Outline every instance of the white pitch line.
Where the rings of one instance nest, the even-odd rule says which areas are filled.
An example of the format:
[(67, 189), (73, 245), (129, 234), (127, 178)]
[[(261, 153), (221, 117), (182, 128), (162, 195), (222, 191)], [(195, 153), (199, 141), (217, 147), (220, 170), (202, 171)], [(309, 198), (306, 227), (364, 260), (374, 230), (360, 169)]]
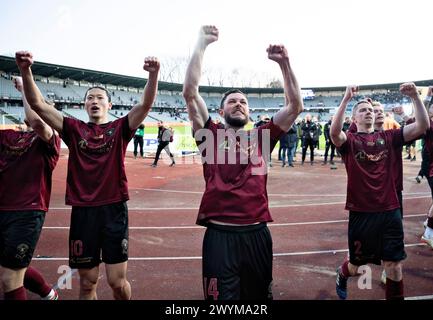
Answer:
[[(193, 210), (197, 210), (200, 208), (198, 207), (129, 207), (128, 210), (131, 211), (162, 211)], [(343, 201), (335, 202), (311, 203), (296, 204), (280, 205), (270, 205), (269, 207), (270, 209), (275, 208), (304, 207), (331, 205), (343, 205), (347, 202)], [(51, 207), (48, 211), (59, 210), (71, 210), (71, 207)], [(417, 197), (404, 198), (403, 200), (409, 200), (418, 199), (431, 198), (431, 196), (421, 196)]]
[[(319, 221), (303, 222), (281, 223), (269, 223), (267, 227), (281, 227), (286, 226), (309, 225), (324, 224), (343, 223), (347, 223), (349, 219), (344, 219), (340, 220), (331, 220)], [(163, 226), (158, 227), (156, 226), (148, 227), (132, 226), (128, 228), (131, 230), (162, 230), (185, 229), (202, 229), (206, 227), (195, 225), (189, 225), (187, 226)], [(43, 229), (54, 230), (58, 229), (60, 230), (65, 229), (69, 229), (69, 227), (63, 226), (54, 226), (50, 227), (48, 226), (44, 226)], [(424, 217), (426, 214), (414, 214), (412, 215), (405, 215), (404, 218)]]
[(423, 295), (425, 296), (420, 296), (406, 297), (403, 299), (408, 300), (433, 300), (433, 295)]
[(203, 191), (199, 192), (200, 191), (186, 191), (182, 190), (166, 189), (160, 189), (142, 188), (130, 188), (131, 191), (136, 190), (152, 191), (157, 192), (174, 193), (193, 194), (203, 194)]
[[(294, 197), (337, 197), (346, 196), (346, 193), (342, 194), (296, 194), (268, 193), (268, 196)], [(193, 191), (176, 190), (172, 189), (163, 189), (143, 188), (131, 188), (131, 190), (140, 190), (156, 192), (174, 193), (191, 194), (203, 194), (203, 192)], [(427, 192), (417, 192), (413, 193), (405, 193), (403, 194), (407, 196), (412, 195), (428, 195), (431, 193)]]
[[(128, 260), (135, 261), (163, 261), (184, 260), (200, 260), (203, 258), (200, 256), (192, 256), (188, 257), (184, 256), (180, 256), (176, 257), (129, 257)], [(279, 253), (273, 253), (273, 257), (291, 256), (310, 255), (335, 253), (346, 252), (349, 250), (347, 249), (337, 249), (333, 250), (308, 251), (297, 252)], [(34, 257), (33, 260), (44, 261), (66, 261), (69, 259), (65, 257)], [(405, 247), (426, 246), (426, 243), (414, 243), (412, 244), (406, 244)]]
[[(274, 254), (275, 257), (280, 256), (288, 256), (307, 255), (320, 254), (331, 253), (335, 254), (336, 253), (344, 252), (348, 252), (348, 249), (338, 249), (334, 250), (330, 250), (310, 251), (301, 252), (285, 253), (278, 253)], [(423, 246), (427, 246), (426, 245), (425, 243), (415, 243), (413, 244), (405, 244), (405, 247)]]

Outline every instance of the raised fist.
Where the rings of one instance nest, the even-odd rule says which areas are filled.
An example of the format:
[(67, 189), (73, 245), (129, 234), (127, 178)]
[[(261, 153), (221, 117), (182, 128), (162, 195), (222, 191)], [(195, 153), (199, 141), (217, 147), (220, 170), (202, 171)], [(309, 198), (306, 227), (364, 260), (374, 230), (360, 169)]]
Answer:
[(283, 46), (285, 45), (269, 45), (269, 46), (266, 51), (267, 51), (269, 59), (278, 62), (276, 63), (280, 63), (288, 59), (288, 54), (286, 48)]
[(23, 84), (22, 79), (21, 77), (13, 77), (12, 81), (16, 89), (20, 92), (22, 92), (23, 88)]
[(392, 110), (395, 114), (400, 115), (404, 114), (404, 111), (403, 106), (399, 105), (401, 106), (397, 106), (392, 109)]
[(219, 32), (219, 31), (215, 26), (211, 25), (204, 25), (206, 26), (202, 26), (200, 30), (200, 39), (203, 43), (203, 44), (207, 46), (209, 44), (218, 40)]
[(404, 95), (406, 95), (412, 98), (416, 98), (418, 94), (417, 89), (415, 84), (411, 82), (407, 82), (409, 83), (404, 83), (400, 85), (400, 92)]
[(433, 86), (429, 86), (428, 89), (427, 96), (433, 96)]
[(33, 54), (27, 51), (18, 51), (17, 53), (16, 51), (15, 57), (18, 68), (21, 70), (29, 68), (33, 63)]
[(160, 68), (160, 63), (157, 57), (146, 57), (144, 61), (143, 69), (146, 71), (148, 71), (150, 73), (158, 72)]
[(359, 91), (359, 87), (355, 85), (350, 85), (346, 87), (345, 98), (349, 99), (349, 100), (353, 98), (358, 92)]

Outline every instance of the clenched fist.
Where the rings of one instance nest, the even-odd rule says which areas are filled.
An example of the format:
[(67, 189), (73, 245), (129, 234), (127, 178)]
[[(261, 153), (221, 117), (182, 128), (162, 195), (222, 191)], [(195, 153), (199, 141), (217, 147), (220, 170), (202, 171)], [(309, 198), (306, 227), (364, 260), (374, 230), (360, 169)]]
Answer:
[(12, 81), (15, 87), (19, 92), (23, 92), (23, 85), (22, 78), (20, 77), (13, 77)]
[(216, 26), (210, 25), (206, 25), (201, 27), (199, 37), (200, 41), (206, 46), (213, 42), (218, 41), (219, 31)]
[(34, 61), (33, 60), (33, 56), (31, 52), (25, 51), (18, 51), (17, 53), (16, 51), (15, 57), (17, 65), (20, 70), (24, 70), (30, 68)]
[(145, 58), (143, 68), (144, 70), (149, 72), (150, 73), (154, 73), (159, 71), (160, 67), (160, 63), (158, 59), (158, 58), (150, 56)]
[(284, 61), (288, 60), (288, 54), (287, 49), (283, 46), (285, 45), (269, 45), (269, 46), (266, 51), (267, 51), (269, 59), (278, 62), (276, 63), (281, 63)]
[(404, 83), (400, 85), (400, 92), (404, 95), (408, 96), (411, 98), (415, 98), (418, 96), (418, 92), (416, 86), (413, 82), (407, 82), (409, 83)]
[(353, 98), (358, 92), (359, 91), (359, 87), (355, 85), (350, 85), (346, 87), (345, 98), (349, 100)]

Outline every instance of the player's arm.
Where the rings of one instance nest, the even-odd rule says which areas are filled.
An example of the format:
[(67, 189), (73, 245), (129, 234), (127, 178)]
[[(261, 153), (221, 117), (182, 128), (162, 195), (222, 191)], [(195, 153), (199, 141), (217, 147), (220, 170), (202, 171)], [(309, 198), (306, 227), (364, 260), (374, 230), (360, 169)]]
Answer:
[(400, 116), (405, 123), (406, 123), (412, 119), (412, 118), (405, 114), (403, 107), (403, 106), (399, 105), (401, 106), (399, 106), (392, 108), (392, 110), (396, 115)]
[(31, 68), (33, 61), (33, 57), (31, 53), (26, 51), (16, 52), (16, 62), (21, 73), (23, 84), (23, 91), (28, 103), (33, 110), (41, 117), (44, 122), (57, 131), (61, 132), (63, 128), (63, 115), (50, 104), (46, 102), (39, 89), (35, 84)]
[(414, 106), (414, 112), (415, 122), (408, 125), (403, 128), (403, 136), (405, 142), (411, 141), (418, 138), (421, 135), (425, 133), (428, 128), (430, 124), (427, 112), (421, 99), (415, 84), (413, 83), (404, 83), (400, 85), (400, 92), (404, 95), (410, 97)]
[(284, 81), (285, 107), (278, 111), (273, 118), (273, 122), (280, 127), (282, 131), (287, 132), (290, 128), (298, 116), (303, 110), (303, 102), (297, 80), (291, 67), (288, 55), (287, 50), (283, 45), (270, 45), (267, 50), (269, 59), (278, 63), (281, 69)]
[(53, 134), (53, 130), (37, 115), (35, 111), (32, 110), (25, 96), (23, 89), (23, 83), (21, 77), (14, 77), (13, 82), (15, 87), (21, 94), (24, 107), (26, 121), (28, 122), (30, 126), (38, 135), (43, 141), (49, 142)]
[(345, 114), (347, 106), (350, 101), (358, 90), (358, 86), (347, 86), (345, 94), (335, 115), (332, 122), (330, 130), (330, 136), (333, 143), (336, 147), (340, 147), (347, 139), (346, 134), (342, 131)]
[(190, 61), (187, 68), (183, 89), (183, 96), (186, 102), (189, 118), (192, 123), (193, 129), (195, 132), (203, 127), (208, 119), (209, 115), (205, 101), (199, 94), (199, 83), (201, 76), (204, 53), (209, 44), (218, 40), (219, 31), (216, 27), (207, 25), (201, 27), (198, 40)]
[(149, 73), (148, 80), (144, 88), (144, 92), (140, 103), (134, 106), (128, 114), (128, 118), (129, 126), (131, 130), (135, 130), (143, 121), (148, 114), (155, 100), (157, 92), (158, 86), (158, 75), (160, 67), (160, 63), (156, 57), (147, 57), (144, 61), (143, 69)]
[(424, 99), (424, 104), (427, 110), (429, 109), (429, 108), (433, 103), (433, 86), (429, 86), (428, 89), (428, 91), (426, 97)]

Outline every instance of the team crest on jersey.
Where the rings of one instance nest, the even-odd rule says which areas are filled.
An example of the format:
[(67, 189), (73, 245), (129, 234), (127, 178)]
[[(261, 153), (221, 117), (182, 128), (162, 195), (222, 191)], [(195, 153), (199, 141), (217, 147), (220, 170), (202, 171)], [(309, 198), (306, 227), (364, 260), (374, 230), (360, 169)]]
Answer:
[(365, 151), (361, 150), (363, 151), (359, 151), (355, 156), (355, 159), (358, 161), (365, 161), (366, 159), (366, 155)]
[(81, 139), (78, 143), (78, 144), (81, 149), (86, 149), (86, 148), (88, 144), (88, 143), (85, 139)]
[(27, 244), (23, 243), (21, 244), (19, 244), (16, 249), (17, 249), (16, 253), (15, 258), (19, 260), (23, 260), (26, 256), (29, 250), (29, 246)]
[(128, 252), (128, 241), (127, 239), (123, 239), (121, 243), (122, 250), (122, 254), (127, 254)]
[(105, 133), (106, 135), (110, 137), (111, 136), (114, 134), (115, 130), (114, 128), (112, 128), (108, 129)]
[(380, 138), (376, 140), (376, 145), (379, 146), (384, 146), (385, 144), (385, 140), (381, 138)]

